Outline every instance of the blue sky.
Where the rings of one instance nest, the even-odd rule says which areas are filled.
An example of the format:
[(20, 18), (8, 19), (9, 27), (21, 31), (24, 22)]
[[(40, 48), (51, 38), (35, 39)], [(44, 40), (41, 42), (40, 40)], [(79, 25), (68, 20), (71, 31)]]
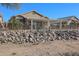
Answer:
[(54, 19), (68, 16), (75, 16), (79, 17), (79, 4), (77, 3), (24, 3), (26, 4), (21, 4), (20, 9), (21, 10), (11, 10), (6, 8), (2, 6), (0, 6), (0, 14), (1, 12), (4, 18), (4, 21), (8, 21), (9, 20), (11, 16), (19, 14), (21, 14), (25, 13), (29, 11), (36, 10), (37, 12), (42, 14), (52, 19)]

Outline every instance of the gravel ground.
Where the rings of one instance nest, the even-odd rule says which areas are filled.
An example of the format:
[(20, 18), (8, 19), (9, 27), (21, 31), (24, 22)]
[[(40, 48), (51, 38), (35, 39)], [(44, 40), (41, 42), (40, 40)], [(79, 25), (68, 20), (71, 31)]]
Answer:
[(5, 44), (1, 44), (0, 47), (0, 55), (3, 56), (58, 56), (64, 53), (69, 52), (70, 53), (74, 52), (77, 53), (75, 52), (79, 53), (79, 41), (78, 40), (68, 41), (58, 40), (54, 40), (56, 41), (53, 41), (45, 43), (41, 43), (37, 45), (27, 44), (29, 43), (25, 44), (14, 44), (10, 43), (6, 44), (5, 42)]

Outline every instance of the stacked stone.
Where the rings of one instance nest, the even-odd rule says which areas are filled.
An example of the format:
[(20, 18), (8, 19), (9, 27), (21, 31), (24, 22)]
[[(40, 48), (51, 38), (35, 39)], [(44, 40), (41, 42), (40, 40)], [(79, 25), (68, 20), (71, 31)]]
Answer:
[(34, 31), (20, 30), (14, 31), (8, 30), (10, 31), (0, 31), (0, 42), (1, 44), (5, 43), (9, 43), (10, 42), (16, 44), (29, 43), (36, 43), (45, 42), (57, 40), (78, 40), (79, 38), (79, 32), (77, 31), (52, 31), (54, 30), (50, 31)]

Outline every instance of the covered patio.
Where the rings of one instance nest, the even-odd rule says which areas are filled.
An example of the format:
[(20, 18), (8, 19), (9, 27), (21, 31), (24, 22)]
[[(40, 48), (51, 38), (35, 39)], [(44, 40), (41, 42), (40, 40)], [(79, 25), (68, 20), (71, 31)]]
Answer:
[(50, 20), (50, 25), (51, 29), (79, 29), (79, 21), (78, 20), (72, 21), (74, 20), (52, 20), (51, 22)]
[(24, 14), (18, 15), (17, 14), (16, 19), (21, 21), (22, 23), (23, 21), (24, 27), (25, 29), (36, 30), (41, 29), (45, 29), (49, 28), (50, 24), (49, 22), (49, 18), (46, 17), (40, 14), (35, 11), (32, 11)]

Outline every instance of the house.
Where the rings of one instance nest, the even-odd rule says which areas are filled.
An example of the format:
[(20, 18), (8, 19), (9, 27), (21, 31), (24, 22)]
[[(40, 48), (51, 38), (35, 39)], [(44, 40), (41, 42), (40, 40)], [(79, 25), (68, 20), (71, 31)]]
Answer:
[(24, 28), (27, 29), (32, 29), (30, 30), (37, 29), (45, 29), (49, 28), (50, 24), (49, 23), (49, 18), (45, 16), (42, 16), (44, 15), (37, 13), (39, 12), (33, 11), (28, 12), (23, 14), (21, 14), (14, 16), (16, 20), (20, 20), (24, 25)]
[[(33, 10), (33, 11), (28, 12), (23, 14), (21, 14), (11, 17), (11, 18), (15, 18), (16, 20), (20, 20), (24, 25), (23, 24), (23, 29), (32, 29), (30, 30), (39, 29), (64, 29), (77, 28), (79, 27), (79, 19), (78, 18), (74, 16), (70, 16), (61, 18), (56, 19), (58, 20), (50, 19), (47, 17), (41, 14), (40, 14), (37, 12)], [(9, 20), (11, 21), (13, 19)], [(74, 23), (75, 23), (75, 24), (74, 25)]]
[(79, 26), (79, 19), (77, 17), (73, 16), (69, 16), (67, 17), (59, 18), (56, 20), (51, 20), (50, 25), (54, 30), (54, 28), (67, 29), (68, 28), (69, 29), (73, 28), (71, 29), (78, 28)]

